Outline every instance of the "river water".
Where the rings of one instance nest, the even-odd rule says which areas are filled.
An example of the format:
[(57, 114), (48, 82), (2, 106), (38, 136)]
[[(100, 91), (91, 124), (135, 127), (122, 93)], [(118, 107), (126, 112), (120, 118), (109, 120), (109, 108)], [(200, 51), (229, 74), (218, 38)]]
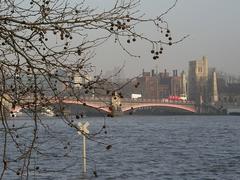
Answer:
[[(123, 116), (114, 118), (95, 117), (78, 119), (71, 118), (75, 123), (88, 121), (90, 123), (89, 130), (91, 134), (95, 133), (96, 135), (87, 140), (87, 174), (83, 176), (82, 171), (82, 136), (77, 134), (75, 128), (69, 128), (66, 123), (56, 117), (52, 118), (43, 118), (42, 123), (46, 127), (44, 128), (39, 125), (39, 133), (37, 141), (37, 145), (39, 152), (33, 154), (30, 166), (30, 170), (29, 179), (70, 180), (80, 179), (119, 180), (141, 180), (145, 179), (154, 180), (168, 180), (172, 179), (181, 180), (207, 179), (226, 180), (240, 180), (240, 116)], [(13, 162), (9, 164), (14, 171), (8, 170), (3, 179), (19, 179), (14, 170), (22, 166), (20, 162)], [(24, 124), (26, 126), (32, 123), (21, 116), (9, 121), (10, 127), (13, 123), (15, 127), (19, 127)], [(23, 143), (27, 141), (30, 136), (29, 129), (23, 129), (18, 131), (19, 137), (19, 143)], [(9, 146), (8, 155), (9, 159), (13, 159), (17, 155), (17, 151), (13, 147)], [(3, 133), (0, 132), (1, 154), (3, 149)], [(97, 133), (104, 125), (106, 127), (99, 133)], [(0, 169), (2, 171), (2, 163)]]

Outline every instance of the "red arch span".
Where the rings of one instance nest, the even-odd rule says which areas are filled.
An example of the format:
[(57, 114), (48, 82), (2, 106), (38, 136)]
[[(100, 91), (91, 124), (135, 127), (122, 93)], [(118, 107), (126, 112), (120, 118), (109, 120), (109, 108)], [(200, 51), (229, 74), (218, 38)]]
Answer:
[(128, 111), (130, 110), (139, 108), (144, 107), (167, 107), (180, 109), (195, 113), (198, 112), (195, 110), (197, 109), (192, 107), (176, 104), (164, 104), (154, 103), (151, 103), (147, 104), (138, 104), (128, 107), (122, 108), (122, 110), (123, 112)]
[(109, 108), (110, 107), (105, 104), (100, 104), (87, 102), (72, 100), (64, 100), (61, 102), (68, 104), (78, 104), (93, 108), (97, 110), (101, 110), (101, 111), (109, 113), (111, 112)]
[[(100, 111), (108, 113), (111, 113), (111, 109), (110, 111), (109, 106), (105, 105), (101, 105), (101, 106), (98, 104), (86, 102), (71, 100), (65, 100), (61, 101), (62, 103), (71, 104), (77, 104), (86, 106)], [(16, 105), (15, 109), (10, 109), (10, 111), (14, 112), (18, 112), (23, 108), (25, 107), (17, 106)], [(58, 101), (54, 101), (56, 100), (50, 102), (55, 103), (60, 102)]]

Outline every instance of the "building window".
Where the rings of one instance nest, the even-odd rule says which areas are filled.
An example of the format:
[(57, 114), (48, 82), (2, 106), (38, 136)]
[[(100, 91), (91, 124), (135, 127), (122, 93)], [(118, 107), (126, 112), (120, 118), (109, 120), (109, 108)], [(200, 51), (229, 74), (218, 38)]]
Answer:
[(198, 67), (198, 72), (202, 72), (202, 67)]

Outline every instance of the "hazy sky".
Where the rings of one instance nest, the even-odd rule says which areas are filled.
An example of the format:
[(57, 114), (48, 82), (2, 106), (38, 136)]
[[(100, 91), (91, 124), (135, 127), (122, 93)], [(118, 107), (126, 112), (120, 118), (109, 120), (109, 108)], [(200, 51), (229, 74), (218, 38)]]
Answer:
[[(133, 45), (130, 49), (134, 49), (141, 57), (140, 59), (130, 57), (120, 50), (120, 48), (112, 42), (109, 42), (97, 50), (97, 56), (92, 60), (96, 67), (105, 71), (110, 70), (117, 66), (121, 66), (125, 62), (125, 68), (124, 72), (127, 77), (137, 75), (142, 72), (143, 67), (147, 71), (158, 68), (160, 70), (166, 69), (170, 71), (174, 69), (183, 70), (188, 70), (188, 61), (199, 59), (203, 56), (207, 57), (209, 61), (209, 66), (214, 67), (218, 70), (237, 75), (240, 75), (240, 51), (239, 47), (240, 39), (240, 0), (179, 0), (176, 7), (164, 18), (168, 21), (173, 33), (172, 37), (176, 39), (186, 35), (190, 35), (187, 39), (182, 42), (167, 49), (157, 62), (153, 60), (150, 53), (151, 47), (145, 45), (140, 42)], [(140, 8), (142, 10), (146, 13), (146, 16), (156, 16), (168, 8), (175, 1), (171, 0), (142, 0)], [(98, 3), (107, 7), (110, 0), (90, 0), (94, 5), (98, 6)], [(146, 29), (149, 27), (143, 27), (145, 31), (151, 33), (151, 29)]]

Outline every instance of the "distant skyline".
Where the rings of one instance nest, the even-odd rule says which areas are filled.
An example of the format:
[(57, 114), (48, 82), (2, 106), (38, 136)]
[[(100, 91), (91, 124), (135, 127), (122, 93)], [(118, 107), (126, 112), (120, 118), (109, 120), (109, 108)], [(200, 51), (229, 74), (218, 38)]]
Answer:
[[(238, 44), (240, 41), (240, 13), (239, 9), (240, 5), (240, 0), (200, 0), (178, 0), (177, 6), (164, 17), (168, 22), (173, 34), (172, 35), (175, 40), (189, 34), (190, 36), (182, 42), (176, 45), (166, 48), (166, 50), (159, 60), (153, 60), (150, 53), (151, 47), (145, 45), (139, 41), (128, 48), (142, 57), (140, 58), (134, 58), (130, 57), (111, 41), (107, 42), (104, 46), (96, 50), (97, 55), (92, 61), (95, 66), (96, 64), (98, 72), (101, 68), (104, 71), (112, 70), (116, 67), (121, 66), (125, 64), (124, 74), (128, 77), (135, 76), (142, 72), (142, 69), (148, 70), (158, 68), (160, 72), (164, 69), (168, 69), (170, 71), (173, 69), (183, 70), (187, 71), (189, 61), (201, 59), (205, 55), (209, 61), (209, 67), (216, 67), (217, 70), (239, 76), (240, 74), (240, 52)], [(174, 0), (142, 0), (140, 8), (142, 12), (146, 13), (146, 17), (152, 16), (154, 17), (160, 14), (174, 3)], [(89, 0), (92, 6), (109, 8), (109, 3), (101, 4), (103, 0)], [(151, 30), (146, 27), (143, 27), (143, 32), (147, 32), (151, 34)]]

